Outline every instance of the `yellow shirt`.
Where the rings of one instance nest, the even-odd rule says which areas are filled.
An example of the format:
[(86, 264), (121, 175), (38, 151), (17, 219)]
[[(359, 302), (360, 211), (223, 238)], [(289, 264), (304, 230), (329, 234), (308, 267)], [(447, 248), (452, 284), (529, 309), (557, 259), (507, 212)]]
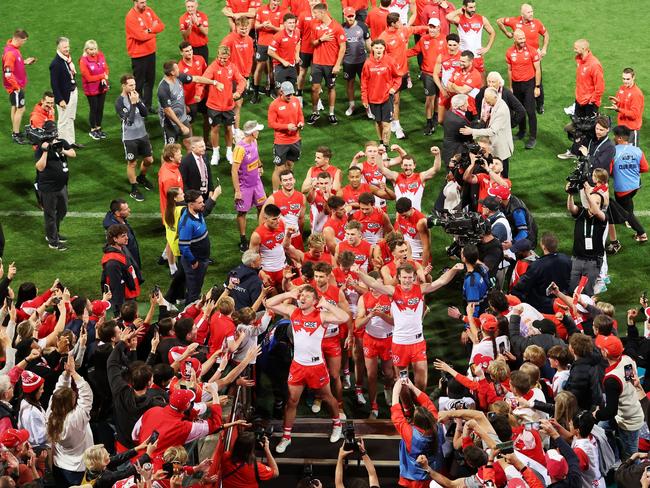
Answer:
[(172, 228), (165, 222), (164, 223), (166, 231), (166, 239), (171, 249), (174, 256), (179, 257), (180, 255), (178, 229), (178, 224), (182, 211), (188, 207), (185, 206), (176, 206), (174, 213), (174, 224)]

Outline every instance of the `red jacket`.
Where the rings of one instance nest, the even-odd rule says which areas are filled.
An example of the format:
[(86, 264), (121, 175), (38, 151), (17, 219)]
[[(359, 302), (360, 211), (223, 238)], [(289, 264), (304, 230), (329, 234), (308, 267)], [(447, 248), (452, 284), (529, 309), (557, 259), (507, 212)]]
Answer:
[(144, 12), (140, 13), (133, 7), (128, 12), (125, 19), (126, 41), (126, 46), (129, 57), (136, 58), (147, 56), (156, 52), (156, 35), (164, 30), (165, 25), (150, 7), (146, 7)]
[(389, 98), (391, 88), (395, 93), (399, 89), (401, 82), (401, 77), (398, 72), (394, 60), (385, 54), (379, 61), (375, 59), (374, 55), (370, 55), (367, 59), (363, 67), (361, 77), (361, 93), (362, 103), (380, 104), (386, 102)]
[(593, 104), (600, 106), (603, 93), (605, 88), (603, 70), (602, 66), (598, 59), (590, 52), (584, 59), (578, 55), (576, 58), (577, 63), (576, 72), (576, 84), (575, 97), (578, 104), (583, 105)]
[[(241, 96), (246, 86), (246, 80), (242, 75), (234, 63), (228, 60), (224, 66), (216, 58), (208, 67), (203, 76), (209, 79), (215, 80), (223, 84), (223, 89), (219, 91), (216, 86), (210, 85), (206, 104), (208, 108), (217, 111), (228, 111), (233, 109), (235, 105), (233, 98), (234, 92)], [(203, 96), (204, 85), (197, 85), (196, 95)], [(232, 85), (237, 85), (234, 89)]]

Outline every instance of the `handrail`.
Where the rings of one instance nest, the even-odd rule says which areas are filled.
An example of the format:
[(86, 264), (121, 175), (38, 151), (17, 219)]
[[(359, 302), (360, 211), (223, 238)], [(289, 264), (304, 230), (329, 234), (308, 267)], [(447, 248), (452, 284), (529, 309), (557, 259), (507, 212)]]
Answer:
[[(229, 422), (233, 422), (235, 421), (239, 411), (241, 410), (240, 405), (240, 401), (242, 394), (243, 388), (240, 384), (237, 388), (233, 402), (230, 417)], [(224, 452), (230, 450), (230, 445), (232, 438), (232, 431), (233, 427), (227, 428), (225, 445)]]

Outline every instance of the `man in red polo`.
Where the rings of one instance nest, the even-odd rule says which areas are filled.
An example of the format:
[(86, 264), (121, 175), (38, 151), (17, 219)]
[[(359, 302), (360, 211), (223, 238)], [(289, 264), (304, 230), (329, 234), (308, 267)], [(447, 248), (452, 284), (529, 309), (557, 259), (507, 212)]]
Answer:
[(14, 32), (12, 37), (5, 46), (2, 59), (3, 84), (10, 96), (12, 131), (12, 141), (18, 144), (26, 144), (24, 138), (21, 128), (21, 123), (25, 108), (25, 103), (24, 88), (27, 83), (27, 78), (25, 66), (33, 64), (37, 59), (33, 57), (23, 59), (20, 49), (28, 39), (28, 35), (26, 31), (19, 29)]
[(642, 120), (644, 109), (644, 95), (640, 88), (635, 84), (635, 71), (631, 68), (624, 68), (622, 75), (623, 84), (619, 88), (615, 96), (609, 96), (611, 104), (608, 108), (617, 111), (617, 121), (618, 125), (623, 125), (629, 128), (631, 132), (630, 136), (629, 143), (635, 146), (639, 147), (639, 134), (642, 124)]
[(378, 39), (382, 32), (383, 33), (387, 26), (386, 21), (387, 16), (390, 12), (389, 8), (392, 0), (380, 0), (377, 8), (372, 8), (368, 14), (366, 23), (370, 31), (370, 38), (372, 42), (373, 40)]
[[(526, 43), (539, 52), (540, 60), (546, 56), (550, 38), (549, 34), (543, 23), (538, 19), (534, 18), (534, 14), (533, 7), (528, 4), (522, 4), (519, 17), (509, 17), (497, 19), (497, 24), (501, 31), (509, 38), (513, 38), (515, 30), (520, 29), (525, 33), (526, 39)], [(536, 99), (537, 113), (544, 114), (544, 95), (543, 84), (540, 82), (540, 94)], [(543, 39), (543, 44), (540, 49), (539, 38), (541, 35)], [(512, 32), (508, 31), (508, 28), (512, 29)]]
[[(204, 103), (205, 95), (203, 97), (197, 96), (196, 86), (195, 82), (183, 84), (185, 102), (190, 114), (190, 122), (192, 126), (200, 111), (203, 115), (203, 132), (206, 145), (209, 141), (209, 135), (210, 127), (206, 113), (207, 111)], [(207, 61), (200, 55), (195, 53), (192, 45), (187, 41), (182, 41), (179, 46), (182, 58), (178, 61), (179, 71), (190, 76), (201, 76), (207, 68)]]
[(195, 54), (201, 56), (206, 62), (209, 60), (208, 37), (209, 24), (207, 14), (198, 10), (198, 0), (185, 0), (186, 12), (179, 17), (180, 31), (184, 40), (188, 42), (192, 47)]
[(482, 78), (480, 72), (473, 66), (474, 55), (470, 50), (461, 51), (460, 62), (460, 70), (454, 71), (447, 85), (447, 92), (452, 96), (456, 94), (464, 94), (468, 96), (469, 111), (475, 116), (478, 114), (475, 98), (483, 84)]
[(239, 18), (246, 18), (253, 22), (256, 15), (257, 9), (260, 5), (260, 0), (226, 0), (226, 4), (221, 13), (229, 19), (230, 31), (236, 31), (236, 23)]
[(282, 20), (285, 12), (280, 5), (280, 0), (269, 0), (268, 4), (263, 4), (258, 8), (255, 19), (255, 29), (257, 33), (257, 44), (255, 57), (256, 65), (253, 77), (253, 96), (250, 101), (251, 105), (259, 103), (259, 94), (261, 87), (262, 78), (266, 72), (268, 79), (269, 90), (273, 90), (273, 74), (268, 52), (269, 47), (275, 34), (281, 30)]
[[(312, 64), (314, 49), (312, 42), (313, 38), (313, 29), (319, 22), (314, 15), (313, 10), (316, 5), (320, 3), (320, 0), (308, 0), (308, 9), (299, 12), (291, 10), (298, 17), (297, 28), (301, 36), (299, 57), (300, 55), (300, 65), (296, 90), (296, 95), (302, 106), (303, 102), (303, 90), (308, 70)], [(319, 107), (322, 108), (322, 101)]]
[(435, 18), (440, 21), (440, 32), (443, 37), (446, 37), (450, 32), (450, 23), (447, 19), (446, 16), (455, 10), (454, 4), (445, 0), (416, 0), (416, 20), (415, 25), (428, 25), (428, 19)]
[(285, 13), (283, 17), (283, 28), (274, 35), (268, 48), (268, 55), (272, 59), (275, 88), (279, 89), (283, 82), (288, 81), (295, 87), (298, 75), (298, 67), (301, 61), (299, 56), (301, 43), (300, 38), (300, 32), (296, 29), (297, 17), (291, 13)]
[[(510, 83), (510, 87), (516, 97), (523, 105), (527, 113), (529, 126), (529, 138), (525, 145), (525, 149), (532, 149), (536, 146), (537, 124), (535, 99), (541, 94), (541, 59), (537, 50), (527, 44), (526, 36), (523, 30), (518, 29), (513, 33), (514, 43), (506, 52), (506, 60), (508, 67), (508, 76)], [(518, 139), (524, 139), (526, 128), (526, 121), (523, 117), (519, 125)]]

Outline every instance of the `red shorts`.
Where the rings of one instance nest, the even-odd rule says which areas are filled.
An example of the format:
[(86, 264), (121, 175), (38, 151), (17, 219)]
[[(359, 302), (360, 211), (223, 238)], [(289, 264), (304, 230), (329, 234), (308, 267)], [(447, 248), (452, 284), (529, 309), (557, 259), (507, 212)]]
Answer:
[(302, 234), (301, 233), (297, 233), (297, 235), (293, 236), (291, 240), (291, 245), (297, 249), (301, 251), (304, 251), (304, 247)]
[(322, 341), (322, 352), (325, 357), (341, 357), (342, 353), (341, 342), (340, 338), (337, 334), (337, 336), (325, 338)]
[(426, 342), (423, 340), (417, 343), (405, 345), (392, 343), (392, 353), (394, 365), (399, 368), (407, 368), (410, 364), (422, 361), (427, 361), (426, 350)]
[(275, 287), (279, 294), (283, 292), (282, 284), (284, 275), (284, 270), (275, 271), (271, 271), (263, 270), (266, 275), (268, 276), (271, 281), (271, 285)]
[(446, 97), (441, 94), (438, 96), (439, 105), (443, 106), (446, 110), (450, 110), (451, 106), (451, 97)]
[(346, 340), (349, 330), (348, 324), (347, 322), (345, 323), (339, 324), (339, 336), (342, 340)]
[(292, 361), (289, 373), (288, 380), (289, 385), (299, 386), (302, 385), (316, 390), (320, 389), (329, 384), (330, 378), (326, 365), (322, 363), (311, 366), (302, 365), (294, 361)]
[(481, 57), (475, 57), (473, 60), (473, 67), (482, 74), (485, 70), (484, 63), (484, 59)]
[(358, 328), (356, 327), (354, 328), (353, 333), (354, 337), (361, 339), (363, 339), (365, 332), (365, 326), (363, 326)]
[(386, 362), (392, 358), (392, 354), (391, 350), (392, 346), (392, 338), (388, 337), (382, 339), (376, 338), (366, 333), (363, 338), (363, 350), (365, 358), (370, 359), (378, 358)]
[(427, 488), (430, 486), (431, 480), (411, 480), (404, 478), (400, 476), (399, 483), (398, 481), (398, 486), (406, 488)]

